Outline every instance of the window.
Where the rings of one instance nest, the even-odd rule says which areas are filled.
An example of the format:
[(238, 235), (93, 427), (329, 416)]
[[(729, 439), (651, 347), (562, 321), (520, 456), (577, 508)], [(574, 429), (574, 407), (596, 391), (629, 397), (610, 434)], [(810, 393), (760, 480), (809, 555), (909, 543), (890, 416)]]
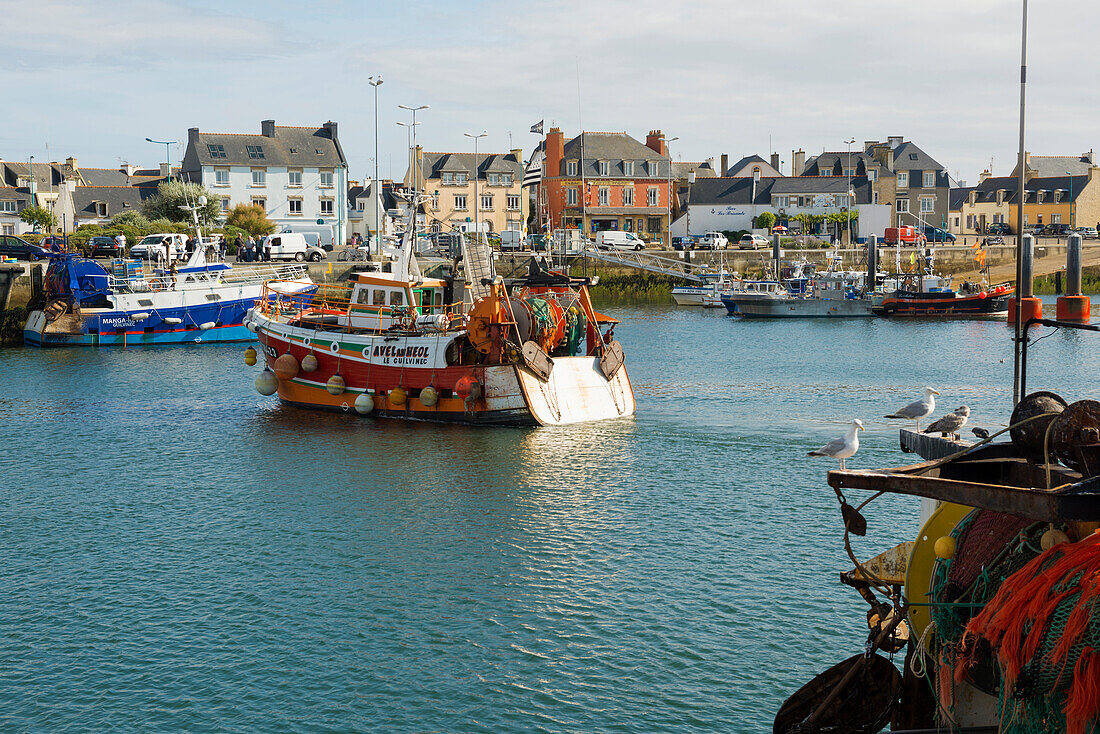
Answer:
[[(439, 208), (439, 195), (440, 197), (438, 190), (431, 195), (431, 207), (436, 210), (440, 209)], [(362, 201), (361, 203), (361, 209), (362, 207)]]
[(577, 160), (568, 160), (567, 163), (567, 176), (577, 176)]
[(444, 172), (441, 177), (442, 184), (447, 185), (454, 183), (454, 173)]
[(502, 184), (506, 186), (510, 186), (513, 184), (514, 178), (512, 174), (503, 174), (502, 179)]
[(648, 172), (651, 176), (655, 176), (659, 175), (659, 162), (655, 161), (650, 161), (648, 164)]
[(659, 203), (659, 189), (656, 187), (649, 187), (647, 194), (647, 205), (651, 207), (656, 207)]
[(661, 218), (654, 218), (652, 217), (648, 219), (648, 231), (652, 233), (659, 233), (661, 230)]
[(625, 176), (634, 176), (634, 161), (623, 161), (623, 172)]
[(966, 229), (973, 229), (973, 221), (974, 217), (969, 213), (966, 218)]
[(929, 213), (935, 211), (935, 197), (923, 196), (920, 199), (920, 209), (921, 213)]
[(334, 211), (334, 199), (320, 199), (320, 215), (333, 215)]
[(845, 169), (844, 174), (846, 176), (847, 176), (851, 177), (856, 175), (855, 169)]
[(910, 153), (909, 156), (910, 160), (918, 160), (918, 155), (915, 153)]
[(4, 224), (0, 226), (0, 234), (7, 235), (14, 235), (15, 232), (14, 225), (10, 224)]
[(511, 211), (515, 211), (519, 210), (520, 206), (520, 196), (516, 195), (507, 195), (507, 209)]
[(609, 206), (609, 194), (610, 190), (609, 187), (601, 186), (598, 190), (598, 202), (599, 206)]
[(905, 213), (909, 212), (909, 199), (901, 198), (903, 199), (897, 199), (895, 204), (895, 208), (898, 213)]
[(480, 197), (480, 206), (482, 210), (493, 210), (493, 195), (488, 195), (482, 194)]
[(404, 306), (405, 300), (404, 296), (405, 296), (404, 292), (395, 290), (390, 292), (390, 301), (389, 299), (390, 306), (397, 306), (399, 307)]
[(369, 302), (370, 293), (369, 289), (364, 288), (357, 290), (356, 299), (357, 304), (368, 304)]
[(454, 195), (454, 208), (457, 210), (467, 210), (467, 195)]
[(576, 206), (578, 203), (578, 188), (573, 187), (566, 190), (566, 197), (568, 206)]
[(1026, 213), (1023, 218), (1023, 223), (1026, 227), (1029, 223), (1029, 217)]
[(1061, 215), (1057, 213), (1051, 215), (1051, 222), (1054, 224), (1060, 224), (1061, 222)]
[(365, 210), (365, 199), (357, 199), (356, 205), (357, 211), (362, 212)]
[(879, 204), (879, 192), (875, 191), (877, 192), (873, 192), (872, 199), (872, 203), (875, 204)]
[(786, 196), (776, 196), (774, 202), (773, 206), (777, 208), (784, 209), (789, 206), (789, 198)]
[(332, 170), (320, 170), (320, 187), (329, 188), (333, 187), (334, 174)]
[(634, 206), (634, 189), (629, 186), (623, 188), (622, 195), (622, 201), (624, 206)]
[(208, 144), (208, 150), (210, 158), (227, 158), (223, 145), (217, 144)]
[(925, 171), (923, 175), (923, 188), (936, 188), (936, 175), (935, 171)]
[(230, 199), (227, 197), (222, 197), (220, 200), (221, 211), (224, 213), (228, 212), (230, 208)]
[(386, 293), (384, 289), (373, 289), (373, 305), (380, 306), (384, 306), (386, 302)]
[(489, 185), (494, 186), (500, 185), (501, 179), (500, 174), (490, 173), (486, 177)]
[(106, 202), (96, 202), (96, 213), (98, 217), (104, 217), (108, 216), (108, 207)]
[(266, 169), (251, 169), (252, 182), (252, 186), (257, 187), (264, 187), (266, 184)]
[(288, 199), (288, 213), (293, 216), (302, 216), (302, 199), (298, 198)]
[(251, 197), (251, 205), (260, 207), (266, 211), (266, 198), (262, 197)]
[(301, 169), (288, 169), (288, 186), (299, 188), (302, 186), (302, 173)]
[(225, 168), (217, 168), (214, 172), (215, 175), (214, 186), (229, 186), (229, 170)]
[(1036, 223), (1038, 225), (1042, 225), (1043, 223), (1043, 215), (1038, 213)]
[(0, 213), (10, 213), (14, 214), (17, 210), (17, 202), (13, 200), (4, 200), (0, 202)]
[(610, 161), (599, 161), (599, 176), (610, 176)]
[(261, 145), (246, 145), (246, 151), (250, 159), (264, 159), (265, 157), (263, 149)]
[(458, 184), (465, 185), (468, 181), (468, 175), (465, 171), (460, 173), (455, 174), (455, 183)]
[(909, 175), (907, 171), (899, 171), (897, 174), (897, 185), (896, 183), (898, 189), (907, 189), (909, 184)]
[(869, 182), (874, 183), (877, 179), (877, 170), (868, 170), (867, 173), (867, 177)]

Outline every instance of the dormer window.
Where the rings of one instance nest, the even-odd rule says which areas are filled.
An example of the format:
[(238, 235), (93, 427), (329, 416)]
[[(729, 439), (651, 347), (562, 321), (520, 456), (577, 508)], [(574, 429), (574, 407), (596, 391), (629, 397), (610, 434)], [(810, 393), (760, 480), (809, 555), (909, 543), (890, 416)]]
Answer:
[(577, 160), (569, 160), (566, 165), (567, 171), (567, 176), (577, 176)]
[(623, 172), (625, 176), (634, 176), (634, 161), (623, 161)]
[(610, 161), (599, 161), (598, 165), (599, 175), (602, 176), (610, 176)]
[(107, 217), (108, 213), (108, 207), (106, 202), (95, 202), (96, 213), (98, 217)]
[(1044, 191), (1040, 190), (1038, 191), (1037, 192), (1037, 203), (1043, 203), (1044, 199)]

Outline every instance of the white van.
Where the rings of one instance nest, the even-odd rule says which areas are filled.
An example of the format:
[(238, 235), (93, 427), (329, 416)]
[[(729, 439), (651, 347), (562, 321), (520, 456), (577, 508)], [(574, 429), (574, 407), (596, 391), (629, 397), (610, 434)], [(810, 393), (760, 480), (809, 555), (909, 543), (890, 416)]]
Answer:
[(335, 244), (334, 233), (334, 229), (333, 225), (302, 224), (294, 223), (283, 227), (284, 232), (301, 234), (305, 236), (308, 244), (322, 248), (328, 251), (333, 251)]
[(527, 248), (525, 238), (522, 232), (517, 230), (505, 230), (500, 233), (500, 249), (502, 252), (511, 251), (521, 251)]
[(596, 244), (599, 249), (610, 250), (610, 249), (621, 250), (643, 250), (646, 246), (646, 242), (632, 232), (620, 231), (602, 231), (597, 233), (596, 238)]
[(284, 232), (265, 237), (262, 242), (262, 247), (267, 258), (273, 260), (295, 260), (299, 262), (305, 261), (308, 254), (309, 246), (304, 236), (299, 233), (290, 233)]

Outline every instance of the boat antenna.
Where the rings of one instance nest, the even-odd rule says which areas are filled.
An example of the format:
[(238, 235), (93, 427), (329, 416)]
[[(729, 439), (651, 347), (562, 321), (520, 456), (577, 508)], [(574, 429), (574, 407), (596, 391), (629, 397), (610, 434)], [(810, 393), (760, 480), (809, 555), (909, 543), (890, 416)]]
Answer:
[[(1027, 22), (1027, 0), (1022, 0), (1021, 66), (1020, 71), (1019, 138), (1018, 163), (1018, 187), (1016, 266), (1016, 291), (1014, 297), (1017, 305), (1014, 332), (1013, 407), (1019, 403), (1021, 383), (1021, 349), (1026, 332), (1021, 315), (1021, 299), (1025, 291), (1023, 280), (1023, 260), (1024, 234), (1023, 230), (1025, 195), (1025, 121)], [(1030, 284), (1027, 284), (1026, 292), (1030, 293)]]

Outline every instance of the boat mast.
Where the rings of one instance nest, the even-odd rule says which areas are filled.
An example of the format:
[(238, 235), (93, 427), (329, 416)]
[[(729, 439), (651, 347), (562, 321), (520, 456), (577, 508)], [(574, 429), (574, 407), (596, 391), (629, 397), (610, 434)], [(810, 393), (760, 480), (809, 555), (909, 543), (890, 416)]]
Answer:
[(1013, 405), (1017, 405), (1020, 399), (1021, 375), (1021, 347), (1026, 334), (1020, 314), (1020, 299), (1031, 291), (1030, 283), (1025, 290), (1023, 282), (1023, 232), (1025, 193), (1025, 105), (1026, 81), (1027, 0), (1022, 0), (1022, 22), (1021, 45), (1019, 124), (1018, 177), (1017, 241), (1016, 254), (1016, 291), (1014, 297), (1017, 305), (1014, 329), (1014, 364), (1013, 387)]

